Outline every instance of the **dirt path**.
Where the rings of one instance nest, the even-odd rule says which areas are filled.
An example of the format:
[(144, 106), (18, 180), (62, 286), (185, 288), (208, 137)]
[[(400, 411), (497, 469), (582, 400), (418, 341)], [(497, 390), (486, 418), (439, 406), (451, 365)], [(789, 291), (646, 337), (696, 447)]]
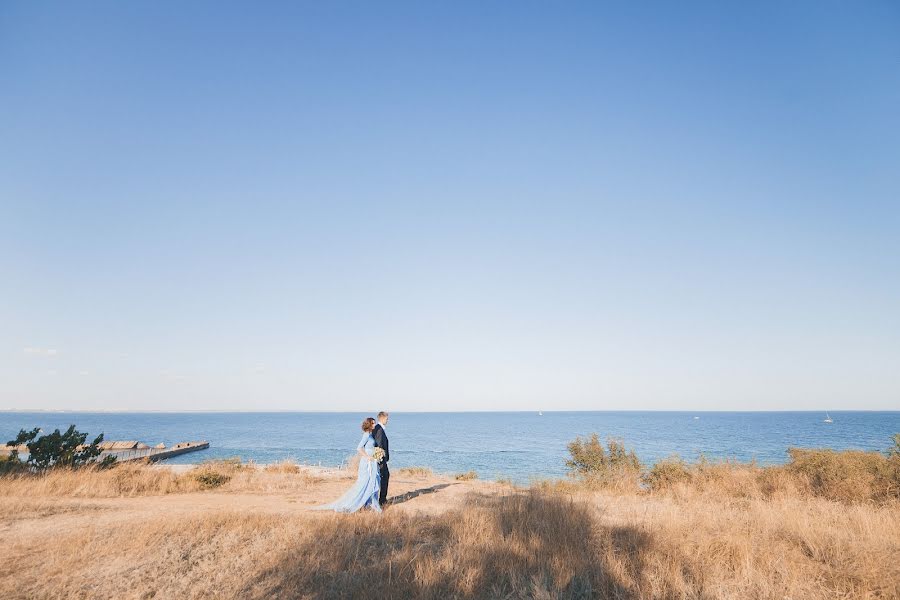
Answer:
[[(83, 528), (101, 528), (111, 526), (126, 526), (130, 522), (141, 521), (165, 515), (175, 517), (203, 516), (215, 512), (229, 512), (263, 514), (286, 514), (307, 513), (311, 516), (331, 514), (310, 510), (315, 506), (326, 503), (338, 497), (352, 482), (349, 478), (330, 477), (302, 488), (280, 491), (213, 491), (136, 497), (98, 498), (79, 498), (65, 497), (33, 499), (12, 496), (0, 497), (0, 506), (10, 518), (0, 519), (0, 539), (26, 533), (30, 536), (58, 533)], [(391, 504), (386, 510), (410, 513), (439, 514), (462, 506), (465, 496), (472, 491), (489, 492), (498, 488), (498, 483), (472, 481), (462, 482), (441, 478), (397, 478), (391, 480)]]

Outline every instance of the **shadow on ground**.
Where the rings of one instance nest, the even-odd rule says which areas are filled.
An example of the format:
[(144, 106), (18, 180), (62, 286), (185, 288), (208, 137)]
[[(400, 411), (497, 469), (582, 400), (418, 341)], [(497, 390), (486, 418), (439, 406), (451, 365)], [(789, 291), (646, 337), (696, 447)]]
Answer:
[(398, 496), (395, 496), (388, 499), (388, 505), (393, 505), (403, 503), (425, 494), (430, 494), (454, 485), (453, 483), (445, 483), (410, 491)]
[[(470, 495), (464, 508), (437, 516), (397, 514), (339, 516), (309, 525), (317, 530), (300, 536), (296, 546), (273, 558), (272, 564), (246, 585), (239, 596), (243, 598), (516, 598), (574, 599), (603, 598), (634, 600), (647, 596), (640, 593), (644, 566), (641, 561), (652, 541), (646, 532), (630, 527), (605, 527), (598, 522), (596, 510), (565, 497), (528, 492), (514, 492), (501, 496)], [(432, 487), (404, 494), (433, 493)]]

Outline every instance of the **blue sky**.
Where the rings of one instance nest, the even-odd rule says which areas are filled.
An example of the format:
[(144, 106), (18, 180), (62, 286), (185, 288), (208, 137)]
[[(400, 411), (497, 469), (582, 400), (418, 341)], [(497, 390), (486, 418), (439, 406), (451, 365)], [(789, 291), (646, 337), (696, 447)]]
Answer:
[(550, 410), (555, 409), (900, 409), (900, 7), (889, 2), (642, 3), (638, 6), (591, 3), (59, 3), (3, 2), (0, 16), (0, 409)]

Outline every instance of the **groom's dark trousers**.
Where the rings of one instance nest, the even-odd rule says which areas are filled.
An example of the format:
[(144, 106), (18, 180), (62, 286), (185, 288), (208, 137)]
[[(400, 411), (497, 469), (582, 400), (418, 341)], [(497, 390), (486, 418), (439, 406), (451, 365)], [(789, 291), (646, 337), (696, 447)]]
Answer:
[(389, 442), (385, 430), (380, 423), (375, 425), (373, 436), (375, 440), (375, 447), (384, 449), (384, 460), (379, 464), (381, 481), (379, 503), (382, 507), (386, 504), (390, 474), (388, 466), (389, 456)]

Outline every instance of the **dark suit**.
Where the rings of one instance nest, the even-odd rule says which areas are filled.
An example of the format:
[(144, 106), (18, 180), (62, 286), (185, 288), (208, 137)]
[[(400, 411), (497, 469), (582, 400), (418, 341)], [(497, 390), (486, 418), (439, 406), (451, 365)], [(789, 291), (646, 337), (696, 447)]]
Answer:
[(389, 441), (385, 430), (380, 423), (376, 423), (373, 433), (376, 448), (382, 448), (384, 452), (384, 456), (383, 460), (380, 464), (381, 487), (380, 491), (379, 504), (383, 506), (386, 504), (390, 474), (388, 466), (389, 456)]

